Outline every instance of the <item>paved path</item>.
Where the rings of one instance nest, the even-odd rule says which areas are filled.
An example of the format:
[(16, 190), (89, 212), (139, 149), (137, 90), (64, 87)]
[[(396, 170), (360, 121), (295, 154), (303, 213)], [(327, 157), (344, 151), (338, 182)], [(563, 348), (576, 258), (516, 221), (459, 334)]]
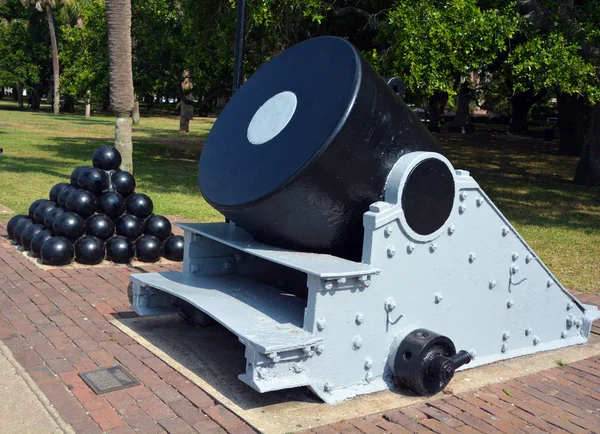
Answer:
[[(0, 239), (0, 338), (63, 419), (78, 433), (194, 433), (254, 433), (253, 429), (165, 363), (109, 323), (111, 319), (135, 316), (128, 307), (126, 291), (132, 269), (122, 268), (81, 268), (42, 270), (26, 259), (4, 239)], [(312, 429), (316, 433), (330, 433), (463, 432), (495, 433), (568, 431), (574, 433), (600, 431), (600, 356), (463, 394), (445, 395), (428, 403)], [(119, 363), (143, 382), (140, 386), (97, 396), (78, 377), (79, 372)], [(589, 295), (580, 295), (583, 302), (600, 304), (600, 298)], [(0, 225), (0, 235), (6, 235), (4, 226)], [(147, 271), (166, 269), (148, 267)]]

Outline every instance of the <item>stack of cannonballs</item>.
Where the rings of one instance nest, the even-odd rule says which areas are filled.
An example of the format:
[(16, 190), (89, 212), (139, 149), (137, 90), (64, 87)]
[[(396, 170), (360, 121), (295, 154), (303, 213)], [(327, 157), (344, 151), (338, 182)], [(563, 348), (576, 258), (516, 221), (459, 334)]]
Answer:
[(183, 237), (172, 235), (170, 222), (163, 216), (153, 214), (153, 202), (147, 195), (134, 192), (136, 184), (134, 177), (128, 172), (120, 170), (121, 156), (115, 148), (101, 145), (92, 156), (93, 167), (81, 166), (72, 171), (70, 183), (59, 183), (52, 187), (48, 199), (38, 199), (31, 204), (28, 215), (15, 215), (7, 225), (8, 235), (35, 257), (41, 257), (42, 263), (49, 265), (68, 265), (74, 260), (80, 264), (95, 265), (106, 259), (115, 263), (129, 263), (134, 258), (143, 262), (156, 262), (162, 257), (179, 262), (183, 259)]

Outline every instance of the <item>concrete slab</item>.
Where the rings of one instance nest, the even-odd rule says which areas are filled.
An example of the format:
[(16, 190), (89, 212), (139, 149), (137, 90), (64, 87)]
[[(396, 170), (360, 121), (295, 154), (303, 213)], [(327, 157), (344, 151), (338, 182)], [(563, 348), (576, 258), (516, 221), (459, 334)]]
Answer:
[(40, 433), (53, 434), (74, 433), (73, 429), (61, 419), (58, 413), (50, 404), (46, 397), (37, 387), (34, 382), (13, 357), (6, 345), (0, 341), (0, 434), (36, 434)]
[[(393, 391), (385, 391), (363, 396), (334, 405), (324, 405), (305, 387), (261, 394), (253, 390), (237, 379), (237, 375), (245, 371), (244, 347), (232, 334), (217, 324), (202, 328), (183, 319), (177, 315), (160, 316), (112, 320), (113, 324), (212, 396), (262, 433), (288, 433), (407, 406), (439, 398), (440, 395), (429, 398), (412, 397)], [(557, 360), (568, 363), (600, 354), (600, 337), (594, 334), (586, 345), (565, 348), (514, 359), (459, 372), (444, 393), (448, 394), (464, 392), (558, 366)]]

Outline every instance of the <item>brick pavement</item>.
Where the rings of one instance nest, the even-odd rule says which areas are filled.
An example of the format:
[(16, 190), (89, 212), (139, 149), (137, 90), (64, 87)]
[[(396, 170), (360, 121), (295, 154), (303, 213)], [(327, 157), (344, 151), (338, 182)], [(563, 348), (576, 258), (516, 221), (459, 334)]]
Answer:
[[(0, 237), (0, 338), (11, 350), (15, 358), (31, 376), (63, 418), (79, 433), (225, 433), (254, 433), (253, 429), (191, 382), (108, 322), (113, 319), (135, 316), (129, 308), (126, 291), (130, 272), (141, 270), (122, 268), (81, 268), (42, 270), (26, 259), (4, 239)], [(312, 429), (314, 433), (326, 433), (473, 432), (495, 433), (568, 431), (573, 433), (600, 432), (600, 356), (466, 393), (443, 396), (427, 403)], [(93, 393), (78, 376), (78, 372), (118, 364), (122, 365), (142, 382), (139, 386), (98, 396)], [(600, 304), (600, 298), (587, 294), (576, 294), (585, 303)], [(142, 271), (161, 271), (169, 267), (151, 266)], [(5, 226), (0, 223), (0, 236), (6, 236)], [(600, 334), (599, 326), (594, 326), (594, 333)]]

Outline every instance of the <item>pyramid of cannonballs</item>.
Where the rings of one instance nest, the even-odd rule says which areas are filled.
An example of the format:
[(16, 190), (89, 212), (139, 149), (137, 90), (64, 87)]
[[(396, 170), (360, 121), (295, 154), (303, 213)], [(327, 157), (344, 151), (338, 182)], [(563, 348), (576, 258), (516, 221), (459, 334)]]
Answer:
[(183, 259), (183, 238), (172, 234), (170, 221), (162, 215), (153, 214), (153, 202), (147, 195), (135, 192), (136, 183), (134, 177), (127, 171), (119, 170), (122, 155), (112, 146), (102, 146), (94, 152), (92, 159), (93, 166), (80, 166), (73, 171), (69, 183), (58, 183), (50, 189), (49, 199), (38, 199), (30, 205), (28, 215), (17, 215), (10, 219), (7, 228), (9, 236), (35, 257), (41, 257), (42, 263), (56, 266), (69, 264), (74, 260), (79, 263), (89, 265), (98, 264), (106, 259), (115, 263), (129, 263), (134, 258), (143, 262), (156, 262), (162, 257), (179, 262)]

